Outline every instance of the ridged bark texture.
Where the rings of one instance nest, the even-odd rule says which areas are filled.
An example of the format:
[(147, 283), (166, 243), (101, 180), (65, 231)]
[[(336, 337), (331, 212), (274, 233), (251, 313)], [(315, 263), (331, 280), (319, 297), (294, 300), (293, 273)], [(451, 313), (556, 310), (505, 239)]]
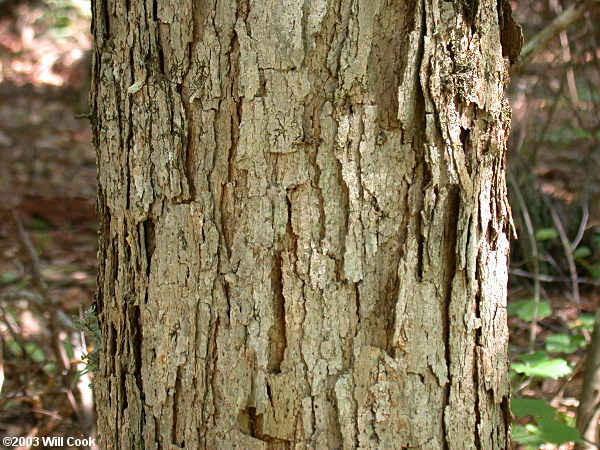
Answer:
[(504, 97), (508, 63), (501, 45), (501, 9), (495, 0), (464, 1), (420, 0), (237, 0), (95, 0), (93, 7), (94, 57), (92, 115), (99, 170), (100, 268), (97, 300), (103, 343), (96, 383), (99, 434), (103, 448), (304, 449), (502, 449), (508, 447), (508, 409), (506, 297), (509, 211), (505, 185), (505, 150), (511, 112)]

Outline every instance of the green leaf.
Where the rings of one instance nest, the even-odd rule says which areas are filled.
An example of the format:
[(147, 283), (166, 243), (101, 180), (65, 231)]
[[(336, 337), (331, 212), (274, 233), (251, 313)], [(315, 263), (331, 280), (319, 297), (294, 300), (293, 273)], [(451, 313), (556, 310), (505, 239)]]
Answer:
[(572, 131), (573, 136), (577, 138), (592, 139), (594, 138), (594, 136), (586, 130), (579, 128), (573, 128)]
[(38, 345), (33, 342), (25, 342), (24, 346), (27, 352), (34, 361), (39, 362), (43, 361), (45, 358), (44, 352), (42, 350)]
[(546, 361), (548, 360), (548, 353), (545, 351), (537, 351), (537, 352), (530, 354), (525, 354), (517, 355), (516, 358), (524, 362), (529, 364), (533, 364)]
[(571, 427), (576, 428), (576, 417), (572, 415), (567, 414), (566, 412), (560, 411), (558, 414), (558, 419), (562, 422)]
[(595, 264), (589, 269), (590, 275), (594, 280), (600, 280), (600, 264)]
[(65, 340), (62, 343), (66, 354), (69, 359), (73, 359), (75, 356), (74, 348), (73, 344)]
[(576, 249), (573, 253), (574, 258), (579, 259), (585, 259), (591, 256), (592, 255), (592, 251), (589, 247), (585, 246), (581, 246)]
[(14, 283), (18, 278), (19, 277), (15, 274), (11, 272), (4, 272), (0, 273), (0, 285), (4, 286), (7, 285)]
[(558, 237), (559, 235), (557, 231), (553, 228), (540, 228), (535, 234), (535, 236), (536, 240), (541, 241), (554, 239)]
[(561, 333), (546, 336), (545, 343), (547, 352), (565, 353), (570, 354), (584, 346), (586, 342), (584, 337), (580, 334), (572, 335)]
[(576, 329), (584, 329), (590, 331), (592, 331), (595, 325), (595, 316), (587, 314), (582, 314), (571, 324), (571, 328)]
[(512, 425), (512, 439), (518, 443), (525, 446), (524, 448), (527, 450), (536, 450), (547, 442), (540, 436), (541, 432), (538, 427), (532, 424), (529, 424), (524, 426), (520, 425)]
[(57, 369), (56, 363), (52, 362), (44, 365), (42, 369), (49, 375), (53, 375), (56, 373)]
[[(532, 300), (526, 300), (524, 301), (512, 302), (508, 304), (508, 309), (507, 311), (509, 316), (516, 316), (525, 321), (530, 322), (534, 319), (535, 302)], [(552, 315), (552, 309), (548, 301), (540, 301), (538, 304), (537, 319), (542, 319)]]
[(541, 432), (541, 437), (551, 444), (559, 445), (568, 442), (581, 442), (580, 436), (578, 430), (565, 424), (562, 422), (557, 420), (546, 418), (539, 418), (538, 420), (539, 428)]
[(531, 355), (521, 355), (517, 357), (525, 363), (513, 363), (511, 366), (514, 371), (529, 376), (536, 376), (544, 378), (549, 378), (556, 379), (560, 377), (568, 375), (573, 371), (566, 360), (560, 358), (550, 359), (546, 352), (537, 352)]
[(34, 230), (40, 231), (44, 231), (52, 229), (52, 226), (46, 221), (42, 218), (37, 216), (33, 216), (31, 225)]
[(7, 339), (6, 344), (9, 350), (14, 356), (18, 357), (22, 357), (23, 353), (22, 348), (17, 341), (11, 338)]
[(548, 360), (548, 361), (531, 365), (516, 363), (512, 364), (512, 368), (515, 372), (523, 374), (527, 376), (537, 376), (543, 378), (548, 378), (557, 379), (564, 376), (569, 375), (572, 371), (565, 360)]
[(553, 418), (556, 414), (556, 410), (541, 399), (525, 398), (513, 398), (511, 402), (511, 409), (514, 415), (521, 417), (527, 416), (540, 417), (548, 417)]

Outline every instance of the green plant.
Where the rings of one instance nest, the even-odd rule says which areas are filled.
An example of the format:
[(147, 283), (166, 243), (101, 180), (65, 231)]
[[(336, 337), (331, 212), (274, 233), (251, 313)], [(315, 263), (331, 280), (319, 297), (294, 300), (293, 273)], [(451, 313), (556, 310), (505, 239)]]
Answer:
[(73, 315), (73, 322), (76, 328), (92, 341), (92, 350), (82, 356), (82, 358), (87, 364), (85, 369), (81, 373), (83, 374), (93, 372), (99, 367), (99, 354), (101, 347), (101, 332), (97, 316), (92, 306), (85, 311), (82, 318)]
[(561, 358), (553, 358), (549, 357), (548, 353), (544, 351), (538, 351), (537, 353), (531, 354), (520, 355), (516, 357), (523, 362), (519, 363), (512, 363), (511, 368), (516, 372), (528, 376), (535, 376), (543, 378), (548, 378), (557, 379), (571, 374), (572, 370), (567, 361)]
[(559, 445), (568, 442), (581, 442), (578, 431), (574, 428), (569, 426), (558, 420), (545, 418), (537, 418), (537, 424), (514, 425), (512, 431), (512, 439), (518, 443), (523, 445), (526, 450), (535, 450), (544, 445), (549, 443)]
[(15, 282), (19, 279), (19, 276), (11, 272), (5, 271), (7, 272), (0, 272), (0, 286), (4, 286), (9, 285)]
[(536, 311), (536, 302), (533, 300), (525, 300), (523, 301), (509, 302), (507, 312), (509, 316), (515, 316), (526, 322), (532, 322), (534, 319), (537, 320), (546, 318), (552, 316), (552, 308), (548, 301), (539, 301), (537, 304), (537, 314)]
[(571, 329), (582, 329), (591, 332), (594, 327), (595, 319), (594, 315), (588, 314), (580, 314), (577, 318), (570, 326)]
[[(534, 398), (519, 398), (517, 393), (511, 404), (513, 414), (518, 422), (512, 426), (512, 439), (527, 450), (537, 449), (546, 444), (560, 445), (567, 442), (580, 442), (580, 435), (575, 427), (574, 418), (558, 410), (542, 399)], [(586, 340), (581, 331), (586, 330), (593, 326), (594, 316), (581, 315), (571, 324), (569, 333), (551, 333), (544, 338), (545, 349), (532, 353), (515, 355), (515, 361), (511, 365), (513, 379), (526, 380), (521, 386), (527, 385), (529, 380), (550, 378), (557, 379), (570, 375), (573, 371), (569, 362), (561, 355), (568, 355), (578, 351), (586, 344)], [(532, 322), (538, 318), (547, 317), (552, 314), (552, 310), (548, 302), (540, 301), (537, 309), (538, 315), (536, 319), (533, 301), (527, 300), (509, 305), (509, 314), (527, 322)]]
[(574, 352), (585, 345), (586, 341), (583, 335), (579, 334), (574, 335), (563, 333), (555, 333), (557, 334), (552, 334), (546, 337), (545, 342), (546, 350), (550, 352), (570, 354)]
[(547, 443), (558, 445), (568, 442), (580, 442), (580, 436), (576, 429), (566, 422), (565, 417), (553, 407), (542, 400), (529, 398), (516, 398), (512, 400), (511, 407), (513, 413), (516, 417), (525, 418), (530, 418), (533, 422), (525, 425), (515, 424), (512, 428), (512, 438), (518, 443), (524, 446), (526, 450), (534, 450)]

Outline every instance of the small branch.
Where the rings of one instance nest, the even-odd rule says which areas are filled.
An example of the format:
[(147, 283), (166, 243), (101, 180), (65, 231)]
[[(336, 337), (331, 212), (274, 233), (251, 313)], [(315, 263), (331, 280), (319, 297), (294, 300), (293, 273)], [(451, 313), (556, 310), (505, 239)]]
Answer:
[(585, 0), (577, 5), (573, 5), (559, 15), (548, 25), (531, 39), (527, 43), (523, 48), (520, 57), (519, 62), (512, 66), (512, 72), (515, 73), (522, 71), (526, 66), (530, 64), (534, 57), (545, 50), (550, 42), (557, 37), (560, 33), (568, 28), (572, 24), (584, 16), (586, 11), (593, 7), (596, 0)]
[[(572, 64), (570, 64), (572, 60), (571, 55), (568, 36), (566, 30), (564, 29), (559, 33), (564, 63), (568, 64), (566, 76), (570, 94), (574, 105), (579, 104), (579, 97), (575, 81), (575, 76)], [(558, 0), (551, 0), (551, 3), (556, 13), (560, 14), (563, 12)]]
[[(37, 309), (44, 309), (46, 302), (44, 298), (39, 294), (35, 292), (24, 290), (19, 290), (17, 291), (11, 291), (0, 293), (0, 301), (7, 301), (26, 300), (31, 303), (34, 304)], [(66, 330), (72, 331), (76, 329), (72, 321), (69, 316), (59, 309), (56, 312), (58, 318)]]
[[(508, 272), (512, 275), (525, 278), (533, 279), (537, 276), (538, 279), (543, 282), (571, 282), (573, 281), (571, 277), (562, 277), (552, 276), (541, 274), (536, 275), (536, 274), (519, 269), (512, 269)], [(576, 281), (580, 284), (584, 284), (596, 286), (600, 286), (600, 280), (595, 280), (587, 278), (577, 278)]]
[(55, 303), (52, 298), (48, 294), (48, 289), (41, 273), (41, 267), (37, 253), (17, 214), (14, 210), (11, 210), (12, 218), (16, 228), (20, 242), (30, 262), (30, 267), (32, 274), (32, 281), (34, 285), (41, 293), (45, 300), (54, 305)]
[(586, 198), (584, 202), (583, 209), (582, 217), (578, 231), (576, 236), (571, 244), (571, 248), (574, 250), (579, 246), (586, 230), (589, 218), (589, 203), (586, 194)]
[(41, 272), (41, 267), (37, 253), (16, 212), (11, 209), (12, 218), (15, 225), (20, 243), (30, 263), (30, 268), (32, 276), (32, 281), (34, 285), (39, 291), (44, 301), (45, 305), (49, 307), (49, 329), (51, 336), (51, 340), (50, 344), (55, 355), (57, 364), (61, 373), (66, 374), (69, 372), (70, 364), (65, 352), (61, 345), (59, 334), (58, 304), (50, 295), (46, 284)]
[(576, 304), (578, 311), (580, 308), (580, 296), (577, 270), (574, 258), (574, 250), (571, 243), (568, 238), (561, 220), (556, 209), (550, 200), (543, 194), (542, 198), (549, 210), (558, 233), (568, 263), (571, 281), (571, 287), (573, 299)]
[(514, 191), (523, 216), (531, 250), (531, 259), (533, 271), (534, 289), (534, 294), (533, 299), (534, 303), (534, 307), (530, 330), (530, 350), (533, 354), (535, 343), (537, 335), (537, 321), (540, 299), (539, 257), (537, 243), (533, 224), (525, 201), (520, 189), (517, 181), (512, 173), (508, 172), (509, 180)]

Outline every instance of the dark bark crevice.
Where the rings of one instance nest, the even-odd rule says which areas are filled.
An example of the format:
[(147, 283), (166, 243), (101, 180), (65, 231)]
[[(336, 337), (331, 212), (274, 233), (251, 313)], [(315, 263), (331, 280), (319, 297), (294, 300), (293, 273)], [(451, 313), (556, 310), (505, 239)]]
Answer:
[[(481, 325), (475, 329), (475, 332), (473, 350), (473, 366), (472, 370), (474, 391), (475, 395), (474, 401), (475, 421), (475, 434), (474, 438), (475, 442), (475, 448), (478, 450), (482, 450), (482, 446), (480, 434), (478, 429), (481, 422), (481, 414), (480, 395), (479, 393), (481, 388), (480, 384), (479, 361), (479, 347), (483, 344), (481, 340), (482, 338)], [(480, 320), (480, 307), (482, 299), (481, 298), (480, 286), (477, 286), (474, 302), (475, 303), (474, 312), (475, 320)], [(478, 254), (475, 270), (475, 277), (478, 281), (480, 278), (480, 259)]]
[(461, 204), (459, 187), (453, 185), (448, 188), (446, 205), (439, 205), (446, 209), (447, 219), (444, 228), (444, 235), (443, 242), (445, 253), (443, 260), (446, 264), (443, 283), (444, 294), (442, 298), (441, 312), (445, 349), (445, 361), (447, 368), (448, 380), (443, 388), (443, 397), (441, 409), (442, 413), (442, 422), (444, 427), (443, 438), (443, 449), (452, 448), (448, 439), (448, 424), (445, 418), (445, 411), (449, 406), (451, 389), (457, 389), (458, 385), (453, 378), (452, 367), (457, 357), (453, 351), (452, 343), (459, 339), (459, 336), (453, 336), (452, 329), (452, 321), (458, 319), (452, 315), (453, 304), (461, 300), (453, 298), (453, 284), (456, 277), (463, 275), (457, 272), (458, 234), (458, 228)]
[(285, 350), (287, 345), (286, 330), (285, 303), (285, 298), (283, 292), (282, 251), (277, 251), (273, 259), (271, 278), (271, 284), (273, 292), (273, 302), (272, 306), (273, 314), (273, 323), (269, 331), (269, 345), (268, 372), (276, 374), (281, 372), (281, 365), (285, 356)]
[(195, 120), (195, 109), (190, 99), (192, 95), (190, 91), (190, 78), (192, 74), (192, 64), (191, 57), (193, 53), (193, 43), (188, 44), (188, 55), (190, 55), (190, 59), (187, 72), (183, 79), (182, 85), (178, 85), (178, 91), (181, 98), (180, 100), (184, 110), (184, 120), (186, 127), (186, 133), (183, 146), (184, 150), (184, 156), (183, 179), (186, 180), (189, 192), (189, 198), (187, 202), (196, 199), (196, 185), (195, 181), (196, 169), (196, 156), (197, 138), (194, 124)]
[(143, 239), (143, 247), (145, 251), (146, 261), (145, 260), (146, 268), (146, 274), (149, 278), (150, 274), (152, 257), (156, 246), (155, 237), (155, 225), (153, 219), (146, 219), (142, 224), (140, 235)]
[(172, 413), (173, 421), (171, 433), (171, 441), (175, 446), (179, 446), (177, 440), (178, 436), (177, 432), (178, 428), (178, 420), (180, 415), (179, 406), (179, 399), (182, 391), (181, 368), (179, 365), (176, 370), (176, 376), (172, 400)]

